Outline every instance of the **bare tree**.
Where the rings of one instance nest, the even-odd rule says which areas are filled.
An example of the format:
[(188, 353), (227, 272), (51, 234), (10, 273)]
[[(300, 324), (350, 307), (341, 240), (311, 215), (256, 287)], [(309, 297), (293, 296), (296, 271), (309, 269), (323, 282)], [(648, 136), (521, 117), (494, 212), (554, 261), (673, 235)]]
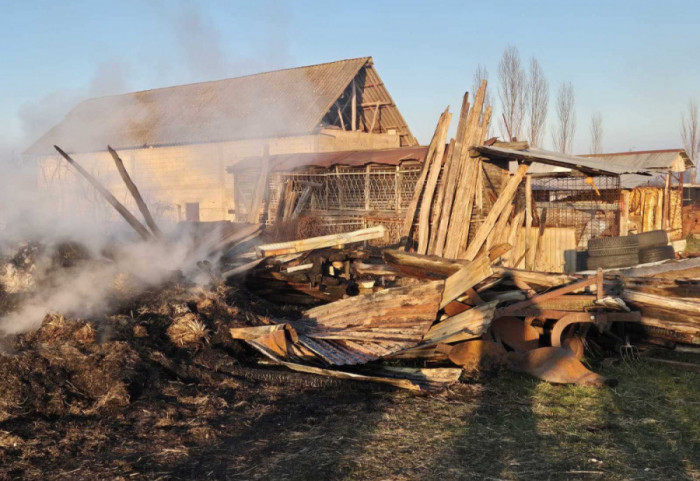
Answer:
[[(700, 160), (700, 116), (698, 112), (698, 106), (694, 99), (691, 99), (688, 104), (688, 113), (682, 115), (681, 134), (682, 140), (684, 144), (684, 149), (692, 161), (697, 165), (697, 161)], [(690, 169), (691, 179), (694, 184), (697, 180), (697, 167)]]
[(519, 53), (516, 47), (510, 46), (505, 49), (499, 65), (499, 70), (498, 74), (500, 83), (499, 95), (503, 111), (504, 132), (510, 132), (511, 137), (520, 137), (527, 104), (526, 81), (526, 76), (521, 64)]
[(557, 118), (558, 124), (552, 135), (553, 142), (557, 150), (563, 153), (570, 153), (576, 128), (575, 101), (573, 86), (570, 82), (565, 82), (560, 85), (556, 103)]
[[(485, 94), (484, 105), (487, 106), (493, 106), (491, 91), (488, 85), (488, 72), (485, 66), (479, 64), (474, 74), (473, 80), (472, 91), (475, 95), (479, 88), (483, 80), (487, 80), (487, 86)], [(491, 128), (491, 124), (489, 124), (487, 132), (486, 137), (489, 137)], [(481, 113), (483, 117), (483, 115), (486, 109)]]
[(602, 153), (602, 144), (603, 132), (602, 117), (599, 111), (593, 114), (591, 121), (590, 129), (591, 141), (591, 147), (590, 145), (591, 154), (598, 154)]
[(532, 57), (530, 61), (530, 68), (527, 86), (527, 95), (529, 98), (529, 121), (528, 132), (530, 144), (541, 148), (546, 126), (545, 124), (548, 111), (548, 102), (549, 94), (548, 83), (536, 58)]

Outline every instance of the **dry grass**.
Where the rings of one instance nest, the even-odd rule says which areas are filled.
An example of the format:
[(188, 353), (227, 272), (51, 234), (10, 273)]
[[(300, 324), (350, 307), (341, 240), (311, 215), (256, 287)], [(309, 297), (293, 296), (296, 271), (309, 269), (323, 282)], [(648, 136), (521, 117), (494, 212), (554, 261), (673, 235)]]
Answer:
[(204, 324), (198, 320), (196, 315), (192, 313), (187, 313), (175, 319), (167, 330), (168, 336), (173, 343), (179, 347), (190, 348), (197, 348), (209, 342), (209, 332)]

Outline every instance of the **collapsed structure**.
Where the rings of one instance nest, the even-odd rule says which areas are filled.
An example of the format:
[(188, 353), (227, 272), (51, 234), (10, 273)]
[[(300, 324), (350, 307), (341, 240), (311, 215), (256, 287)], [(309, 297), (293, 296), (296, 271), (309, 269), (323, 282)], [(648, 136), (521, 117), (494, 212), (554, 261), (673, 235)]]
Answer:
[[(629, 335), (675, 344), (700, 344), (698, 283), (689, 277), (699, 265), (696, 258), (628, 271), (601, 269), (637, 265), (645, 259), (666, 260), (675, 255), (663, 228), (675, 233), (678, 206), (671, 191), (671, 172), (665, 179), (664, 195), (655, 197), (654, 220), (629, 229), (634, 211), (624, 192), (621, 175), (648, 175), (651, 169), (674, 172), (689, 165), (681, 151), (667, 164), (622, 163), (606, 158), (573, 156), (536, 149), (521, 141), (503, 142), (486, 138), (492, 111), (485, 103), (485, 80), (472, 99), (465, 93), (454, 139), (446, 140), (452, 114), (444, 110), (428, 147), (418, 146), (373, 69), (370, 57), (225, 81), (141, 93), (86, 102), (30, 149), (30, 154), (45, 154), (45, 145), (64, 135), (97, 104), (106, 102), (122, 112), (113, 133), (119, 152), (91, 137), (69, 150), (82, 152), (75, 156), (54, 145), (59, 160), (77, 171), (131, 226), (144, 241), (167, 248), (169, 240), (156, 225), (158, 202), (142, 197), (129, 171), (137, 178), (148, 163), (145, 156), (149, 150), (190, 149), (187, 163), (218, 150), (208, 161), (215, 175), (205, 182), (151, 173), (166, 184), (159, 192), (187, 196), (186, 182), (213, 206), (205, 216), (191, 202), (179, 200), (178, 220), (218, 220), (232, 216), (238, 223), (225, 223), (223, 229), (209, 229), (198, 242), (196, 266), (216, 284), (227, 279), (263, 298), (294, 310), (242, 324), (224, 314), (216, 329), (252, 346), (271, 361), (297, 371), (340, 378), (378, 382), (409, 389), (440, 389), (456, 382), (465, 371), (507, 367), (552, 382), (600, 386), (608, 382), (580, 363), (589, 340), (611, 348), (631, 348)], [(197, 303), (187, 302), (166, 331), (175, 344), (199, 346), (208, 335)], [(280, 122), (274, 136), (267, 118), (254, 108), (250, 89), (275, 101), (294, 96), (294, 123)], [(163, 123), (157, 105), (173, 101), (177, 88), (206, 101), (201, 108), (182, 107), (183, 112)], [(124, 186), (111, 186), (108, 175), (97, 172), (104, 147)], [(232, 125), (216, 117), (223, 91), (239, 111)], [(197, 125), (202, 138), (184, 134), (186, 122)], [(42, 162), (58, 171), (55, 158), (44, 155)], [(129, 202), (121, 202), (114, 190), (128, 192)], [(582, 263), (595, 272), (582, 273), (581, 253), (590, 257)], [(226, 170), (233, 178), (224, 179), (225, 161), (235, 157)], [(312, 97), (302, 84), (315, 81)], [(145, 223), (130, 212), (135, 204)], [(261, 243), (262, 236), (285, 242)], [(676, 279), (660, 281), (655, 277), (670, 274)], [(308, 226), (306, 235), (298, 235), (301, 223)], [(139, 104), (149, 105), (145, 116)]]

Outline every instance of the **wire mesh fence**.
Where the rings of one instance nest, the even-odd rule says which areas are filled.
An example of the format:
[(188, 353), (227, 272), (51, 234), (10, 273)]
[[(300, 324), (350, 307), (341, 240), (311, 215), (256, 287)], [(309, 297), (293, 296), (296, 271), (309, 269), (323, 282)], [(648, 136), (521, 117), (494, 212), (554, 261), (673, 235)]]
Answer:
[(536, 204), (538, 221), (544, 221), (546, 227), (571, 227), (575, 229), (577, 248), (582, 250), (587, 248), (588, 240), (592, 238), (619, 235), (620, 207), (620, 176), (600, 176), (592, 177), (570, 176), (548, 176), (546, 177), (533, 177), (532, 182), (533, 199)]
[(325, 234), (344, 232), (380, 224), (385, 225), (389, 233), (388, 241), (395, 242), (399, 240), (400, 227), (413, 194), (421, 168), (420, 163), (406, 162), (398, 166), (382, 165), (370, 165), (359, 167), (337, 166), (327, 169), (310, 168), (302, 171), (290, 172), (277, 172), (270, 174), (266, 223), (270, 224), (275, 222), (286, 191), (290, 190), (297, 194), (296, 199), (300, 198), (305, 188), (312, 184), (311, 195), (307, 205), (302, 208), (301, 215), (312, 214), (322, 219)]

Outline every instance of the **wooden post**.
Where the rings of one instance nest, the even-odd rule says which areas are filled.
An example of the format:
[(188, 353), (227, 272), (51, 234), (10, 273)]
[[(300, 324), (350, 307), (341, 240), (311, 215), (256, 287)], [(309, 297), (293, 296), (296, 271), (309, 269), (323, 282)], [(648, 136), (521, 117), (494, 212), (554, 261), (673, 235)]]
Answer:
[(352, 88), (351, 119), (351, 130), (354, 131), (357, 129), (357, 105), (356, 84), (353, 78), (352, 84)]
[(370, 210), (370, 167), (369, 163), (366, 167), (365, 178), (365, 192), (364, 190), (365, 197), (364, 195), (365, 201), (365, 210), (368, 211)]
[(626, 190), (621, 191), (620, 208), (620, 216), (619, 220), (620, 224), (619, 229), (619, 236), (628, 236), (629, 207), (630, 195), (630, 191)]
[(666, 175), (664, 191), (663, 192), (662, 217), (662, 221), (661, 228), (665, 230), (669, 228), (670, 204), (670, 191), (671, 171), (669, 170)]
[(380, 106), (380, 102), (376, 102), (376, 105), (372, 119), (371, 125), (368, 131), (368, 133), (372, 133), (376, 122)]
[(532, 265), (534, 261), (534, 250), (531, 249), (530, 232), (532, 225), (533, 216), (532, 215), (532, 182), (531, 175), (526, 175), (525, 180), (525, 246), (526, 258), (525, 265), (526, 269), (532, 269)]

